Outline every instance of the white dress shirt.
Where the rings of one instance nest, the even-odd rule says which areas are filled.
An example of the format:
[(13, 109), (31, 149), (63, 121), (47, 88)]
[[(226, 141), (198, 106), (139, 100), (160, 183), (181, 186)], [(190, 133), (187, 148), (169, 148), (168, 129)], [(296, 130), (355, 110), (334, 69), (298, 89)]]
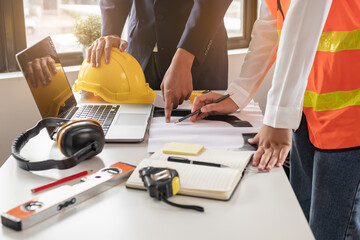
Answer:
[(241, 109), (245, 107), (252, 98), (266, 75), (275, 53), (277, 50), (277, 55), (273, 77), (272, 86), (268, 93), (266, 109), (263, 124), (277, 128), (296, 129), (300, 123), (302, 112), (303, 97), (316, 52), (319, 40), (331, 6), (332, 0), (324, 0), (320, 1), (308, 0), (293, 0), (288, 11), (283, 27), (280, 42), (277, 31), (277, 20), (271, 13), (265, 1), (261, 0), (259, 19), (255, 23), (253, 28), (252, 37), (239, 77), (232, 81), (228, 88), (227, 92), (233, 92), (232, 99)]

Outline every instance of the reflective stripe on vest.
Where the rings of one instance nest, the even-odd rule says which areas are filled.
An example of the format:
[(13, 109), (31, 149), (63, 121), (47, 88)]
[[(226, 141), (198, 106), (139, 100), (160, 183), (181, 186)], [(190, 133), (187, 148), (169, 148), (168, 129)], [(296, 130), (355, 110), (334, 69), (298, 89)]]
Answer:
[[(330, 52), (337, 52), (347, 50), (360, 50), (360, 29), (357, 29), (353, 31), (339, 31), (323, 32), (321, 35), (317, 50), (317, 51)], [(281, 30), (278, 30), (278, 34), (280, 38), (281, 35)]]
[(339, 31), (323, 32), (321, 36), (317, 50), (317, 51), (332, 52), (337, 52), (347, 50), (356, 50), (354, 49), (360, 50), (360, 29), (357, 29), (353, 31)]
[[(304, 97), (303, 109), (308, 124), (310, 141), (317, 147), (321, 149), (338, 149), (355, 147), (360, 146), (360, 32), (360, 0), (333, 0), (332, 5), (319, 42), (313, 65), (308, 81)], [(279, 11), (278, 2), (280, 2), (286, 20), (286, 16), (292, 0), (266, 0), (271, 12), (278, 20), (278, 32), (280, 37), (282, 27), (284, 22), (282, 15)]]
[(340, 109), (351, 106), (356, 106), (360, 105), (360, 88), (355, 90), (349, 91), (341, 91), (319, 94), (314, 93), (316, 92), (307, 91), (305, 92), (304, 99), (303, 107), (308, 107), (313, 108), (313, 111), (327, 111)]

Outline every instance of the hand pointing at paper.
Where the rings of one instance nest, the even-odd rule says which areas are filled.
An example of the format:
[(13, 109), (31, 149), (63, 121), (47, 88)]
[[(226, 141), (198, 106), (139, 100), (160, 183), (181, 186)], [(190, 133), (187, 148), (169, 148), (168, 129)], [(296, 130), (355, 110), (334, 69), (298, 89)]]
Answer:
[(166, 122), (170, 122), (170, 120), (172, 109), (176, 109), (180, 105), (189, 98), (193, 89), (193, 86), (191, 70), (194, 59), (194, 55), (184, 49), (178, 48), (167, 71), (166, 72), (164, 77), (160, 86), (165, 103), (165, 118)]

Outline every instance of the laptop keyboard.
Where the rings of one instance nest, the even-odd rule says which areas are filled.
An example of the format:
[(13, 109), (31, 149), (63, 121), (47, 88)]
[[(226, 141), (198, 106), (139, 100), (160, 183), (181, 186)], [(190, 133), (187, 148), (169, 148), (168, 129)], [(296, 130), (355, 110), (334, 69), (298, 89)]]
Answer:
[(75, 115), (73, 119), (94, 119), (100, 122), (100, 123), (103, 127), (104, 132), (105, 136), (119, 108), (119, 105), (83, 105), (81, 106), (80, 106)]

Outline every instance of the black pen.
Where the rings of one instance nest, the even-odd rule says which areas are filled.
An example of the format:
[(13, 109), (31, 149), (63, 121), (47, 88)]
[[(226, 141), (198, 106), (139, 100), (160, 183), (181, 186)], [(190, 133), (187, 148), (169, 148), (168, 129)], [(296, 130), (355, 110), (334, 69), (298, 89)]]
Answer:
[[(201, 109), (198, 109), (198, 110), (183, 117), (179, 119), (175, 122), (175, 124), (181, 122), (194, 115), (201, 113)], [(223, 96), (218, 99), (217, 99), (211, 103), (218, 103), (224, 100), (230, 96), (231, 96), (231, 94), (227, 94)]]
[(179, 157), (173, 156), (169, 156), (167, 160), (173, 162), (183, 163), (190, 164), (201, 165), (215, 167), (230, 167), (228, 166), (217, 163), (204, 162), (200, 161), (190, 160), (186, 158)]

